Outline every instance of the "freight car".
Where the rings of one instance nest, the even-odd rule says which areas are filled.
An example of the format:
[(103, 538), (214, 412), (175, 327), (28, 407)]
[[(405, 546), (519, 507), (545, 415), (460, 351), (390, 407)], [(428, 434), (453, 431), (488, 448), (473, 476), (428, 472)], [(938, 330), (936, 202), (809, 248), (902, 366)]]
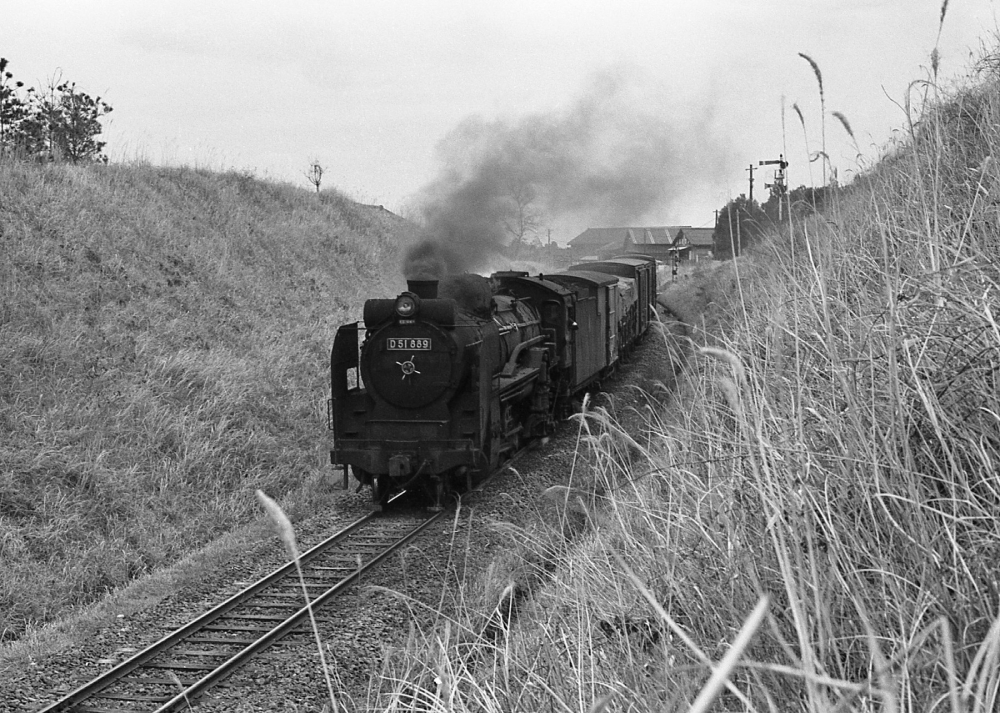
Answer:
[(408, 281), (408, 289), (394, 299), (368, 299), (362, 321), (339, 327), (331, 353), (331, 396), (328, 407), (329, 426), (332, 431), (331, 464), (343, 466), (346, 486), (349, 467), (360, 486), (370, 485), (374, 502), (383, 506), (394, 492), (419, 486), (440, 506), (450, 491), (468, 487), (526, 444), (549, 436), (558, 420), (572, 411), (573, 398), (611, 373), (648, 330), (656, 299), (655, 261), (629, 257), (578, 265), (565, 272), (533, 276), (525, 272), (497, 272), (491, 278), (464, 274), (437, 281)]

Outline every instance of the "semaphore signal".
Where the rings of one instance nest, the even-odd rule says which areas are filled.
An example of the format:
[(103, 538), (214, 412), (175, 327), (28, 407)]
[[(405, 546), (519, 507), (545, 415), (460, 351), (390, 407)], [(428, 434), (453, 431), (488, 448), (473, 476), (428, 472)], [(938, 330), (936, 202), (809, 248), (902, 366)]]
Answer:
[(772, 189), (772, 195), (777, 196), (778, 200), (778, 207), (779, 221), (782, 217), (782, 204), (781, 199), (785, 194), (787, 189), (786, 178), (786, 169), (789, 163), (783, 158), (783, 154), (779, 154), (779, 159), (775, 160), (759, 161), (759, 166), (774, 165), (778, 167), (774, 172), (774, 179), (773, 183), (765, 183), (765, 188)]

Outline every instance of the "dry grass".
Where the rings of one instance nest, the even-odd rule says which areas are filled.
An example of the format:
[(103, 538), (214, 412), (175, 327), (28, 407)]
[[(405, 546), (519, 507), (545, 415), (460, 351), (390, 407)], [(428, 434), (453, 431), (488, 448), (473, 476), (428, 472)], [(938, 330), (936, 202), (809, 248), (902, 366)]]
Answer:
[[(829, 213), (784, 228), (694, 295), (664, 298), (691, 324), (699, 351), (673, 407), (650, 416), (649, 432), (640, 437), (598, 410), (582, 420), (580, 465), (551, 529), (518, 537), (505, 570), (493, 568), (493, 597), (535, 559), (546, 562), (547, 574), (519, 604), (518, 616), (493, 638), (469, 624), (495, 607), (489, 597), (436, 631), (416, 636), (390, 659), (377, 704), (387, 710), (468, 711), (704, 710), (710, 699), (719, 711), (941, 711), (986, 713), (1000, 706), (1000, 586), (995, 565), (1000, 554), (1000, 382), (1000, 267), (1000, 166), (1000, 77), (990, 56), (978, 83), (924, 104), (907, 140), (839, 195)], [(567, 541), (562, 523), (573, 518), (582, 523)]]
[(324, 435), (328, 350), (337, 325), (358, 316), (363, 297), (392, 290), (385, 265), (395, 265), (402, 224), (383, 211), (360, 207), (334, 192), (313, 193), (240, 174), (135, 166), (43, 166), (0, 163), (0, 501), (0, 639), (20, 636), (31, 623), (49, 620), (71, 605), (88, 602), (152, 569), (178, 560), (184, 553), (256, 515), (253, 491), (259, 487), (281, 497), (312, 480), (323, 462), (316, 446)]
[[(787, 225), (734, 266), (699, 280), (699, 294), (665, 297), (699, 348), (672, 407), (649, 412), (649, 428), (640, 435), (600, 409), (579, 416), (579, 454), (565, 487), (552, 490), (538, 504), (540, 526), (523, 530), (499, 527), (512, 544), (482, 580), (452, 594), (460, 610), (436, 629), (418, 631), (388, 659), (371, 701), (379, 710), (511, 711), (679, 710), (991, 713), (1000, 704), (999, 521), (1000, 401), (1000, 267), (1000, 166), (1000, 62), (991, 56), (977, 84), (928, 100), (913, 117), (908, 139), (836, 198), (827, 214)], [(221, 290), (234, 304), (187, 324), (193, 306), (148, 276), (142, 279), (156, 305), (134, 314), (108, 295), (133, 294), (137, 280), (114, 280), (71, 320), (54, 276), (75, 284), (70, 294), (91, 295), (74, 278), (81, 267), (186, 280), (192, 291), (270, 259), (255, 278), (283, 283), (279, 256), (232, 227), (219, 242), (197, 244), (198, 261), (176, 264), (146, 246), (160, 263), (139, 271), (123, 245), (92, 260), (81, 247), (72, 264), (44, 220), (20, 218), (48, 210), (42, 198), (33, 208), (4, 209), (4, 230), (25, 221), (15, 275), (44, 274), (30, 300), (4, 301), (4, 329), (18, 338), (3, 356), (4, 426), (24, 445), (4, 452), (3, 555), (25, 565), (44, 561), (45, 547), (75, 547), (110, 571), (130, 545), (123, 522), (145, 523), (135, 503), (178, 506), (186, 519), (173, 522), (161, 512), (140, 531), (192, 537), (209, 536), (221, 515), (237, 519), (252, 503), (225, 495), (235, 483), (280, 493), (298, 464), (274, 444), (297, 441), (292, 426), (318, 408), (317, 386), (294, 387), (304, 364), (282, 361), (289, 348), (267, 346), (290, 332), (301, 341), (315, 316), (280, 300), (281, 290)], [(125, 410), (138, 435), (129, 461), (112, 434), (88, 426)], [(207, 473), (221, 473), (210, 518), (197, 518), (186, 508)], [(102, 375), (114, 369), (132, 377), (114, 409), (92, 395)], [(224, 318), (250, 303), (277, 319), (252, 343), (244, 322)], [(114, 326), (104, 362), (78, 364), (109, 329)], [(111, 319), (123, 310), (155, 328), (126, 339), (131, 322)], [(80, 180), (41, 169), (29, 178), (40, 185)], [(234, 453), (246, 460), (205, 471), (202, 463)], [(18, 391), (17, 373), (28, 374), (46, 388)], [(277, 360), (263, 369), (250, 355)]]

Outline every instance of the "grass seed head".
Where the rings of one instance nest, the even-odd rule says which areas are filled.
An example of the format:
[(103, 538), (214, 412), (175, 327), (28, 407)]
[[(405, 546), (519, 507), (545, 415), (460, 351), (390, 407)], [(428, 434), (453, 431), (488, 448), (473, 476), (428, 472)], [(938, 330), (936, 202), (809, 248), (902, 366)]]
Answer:
[(824, 93), (823, 86), (822, 74), (818, 65), (811, 57), (803, 53), (799, 53), (799, 56), (806, 60), (811, 67), (816, 77), (818, 83), (820, 95), (822, 97)]
[(291, 557), (298, 558), (298, 550), (294, 530), (290, 521), (281, 508), (274, 500), (258, 489), (256, 492), (257, 497), (266, 511)]
[(708, 356), (727, 364), (731, 367), (736, 378), (739, 384), (745, 383), (746, 377), (745, 369), (739, 357), (729, 351), (723, 349), (712, 347), (700, 347), (697, 352), (703, 356)]
[(833, 111), (832, 115), (839, 120), (839, 121), (852, 140), (856, 140), (850, 124), (848, 120), (844, 114), (838, 111)]
[(804, 117), (802, 112), (797, 102), (793, 102), (792, 107), (799, 119), (799, 120), (803, 127), (805, 126)]

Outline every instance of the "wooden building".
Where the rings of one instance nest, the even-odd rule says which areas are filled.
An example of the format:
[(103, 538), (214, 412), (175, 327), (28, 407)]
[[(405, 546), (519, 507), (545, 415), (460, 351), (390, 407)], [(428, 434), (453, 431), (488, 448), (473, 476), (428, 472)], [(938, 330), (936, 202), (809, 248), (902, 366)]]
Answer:
[(651, 227), (625, 227), (589, 228), (569, 242), (575, 260), (599, 260), (622, 254), (640, 254), (650, 256), (662, 262), (711, 259), (714, 244), (712, 228), (697, 228), (690, 226), (655, 226)]

